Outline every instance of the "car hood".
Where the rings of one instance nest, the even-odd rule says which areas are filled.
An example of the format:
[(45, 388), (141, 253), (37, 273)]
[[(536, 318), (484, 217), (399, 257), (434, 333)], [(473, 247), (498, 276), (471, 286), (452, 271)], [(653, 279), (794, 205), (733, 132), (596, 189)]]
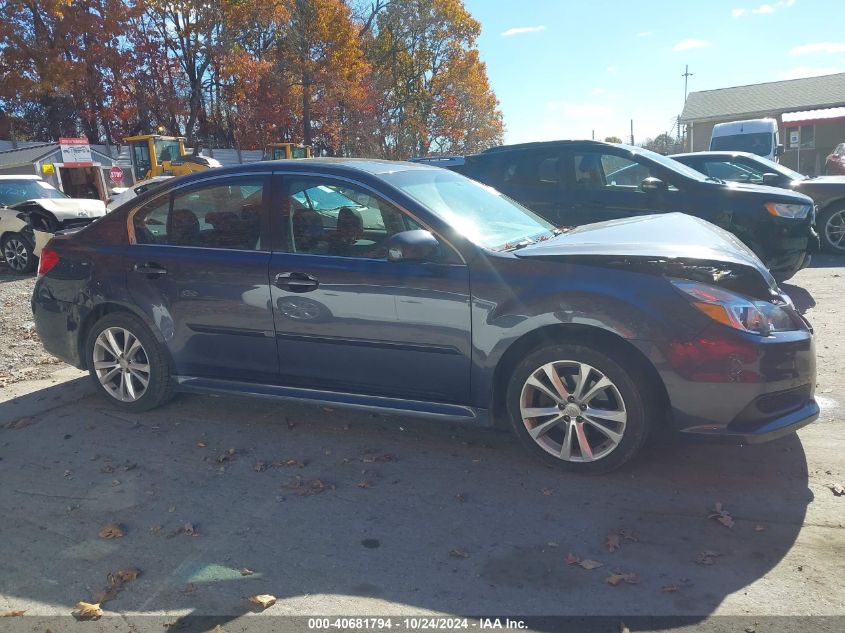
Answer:
[(44, 198), (40, 199), (33, 199), (12, 206), (16, 208), (27, 206), (34, 203), (55, 215), (58, 220), (64, 220), (74, 218), (94, 218), (103, 216), (106, 212), (105, 204), (101, 200), (84, 199), (62, 198)]
[(809, 178), (802, 180), (793, 181), (793, 186), (801, 190), (810, 190), (818, 188), (845, 188), (845, 176), (819, 176), (817, 177)]
[(528, 246), (513, 252), (517, 257), (526, 259), (534, 257), (574, 260), (588, 263), (698, 280), (721, 285), (749, 295), (770, 298), (777, 290), (776, 282), (757, 256), (734, 235), (704, 220), (680, 212), (636, 217), (584, 225), (554, 238)]
[(778, 187), (747, 183), (731, 182), (727, 182), (721, 185), (733, 191), (739, 191), (763, 195), (776, 201), (781, 201), (798, 204), (812, 204), (812, 200), (803, 194)]

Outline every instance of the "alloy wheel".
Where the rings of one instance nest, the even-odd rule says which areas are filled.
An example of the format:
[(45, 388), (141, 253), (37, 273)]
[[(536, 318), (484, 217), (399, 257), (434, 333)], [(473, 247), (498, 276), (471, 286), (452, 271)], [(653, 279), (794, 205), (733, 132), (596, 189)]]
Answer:
[(19, 238), (15, 237), (10, 237), (5, 240), (3, 247), (3, 254), (6, 262), (14, 271), (24, 271), (27, 267), (29, 260), (29, 256), (27, 248), (23, 241)]
[(129, 331), (120, 327), (110, 327), (102, 331), (96, 338), (93, 349), (93, 366), (99, 382), (112, 397), (123, 402), (134, 402), (141, 398), (147, 390), (150, 378), (150, 365), (148, 356), (139, 339)]
[(563, 360), (544, 364), (531, 374), (524, 383), (520, 398), (520, 415), (526, 429), (533, 440), (549, 454), (567, 462), (588, 462), (602, 459), (616, 449), (623, 438), (627, 420), (625, 404), (618, 387), (603, 373), (591, 365), (577, 361)]
[(842, 209), (832, 214), (826, 223), (824, 228), (826, 239), (834, 248), (845, 251), (845, 209)]

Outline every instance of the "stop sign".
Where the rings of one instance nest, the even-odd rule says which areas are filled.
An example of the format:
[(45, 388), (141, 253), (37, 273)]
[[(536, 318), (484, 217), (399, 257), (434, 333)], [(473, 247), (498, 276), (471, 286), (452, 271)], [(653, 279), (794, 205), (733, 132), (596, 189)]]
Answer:
[(110, 178), (113, 182), (118, 183), (122, 182), (123, 174), (123, 169), (119, 166), (116, 165), (111, 167), (110, 172)]

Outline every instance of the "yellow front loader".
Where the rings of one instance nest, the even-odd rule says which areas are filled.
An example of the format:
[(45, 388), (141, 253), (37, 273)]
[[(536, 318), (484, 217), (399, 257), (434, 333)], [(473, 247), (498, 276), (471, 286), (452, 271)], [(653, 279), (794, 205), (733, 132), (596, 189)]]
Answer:
[(215, 167), (221, 167), (219, 161), (209, 157), (187, 154), (184, 146), (185, 138), (153, 134), (128, 137), (122, 139), (129, 147), (134, 177), (136, 182), (142, 181), (155, 176), (179, 176)]
[(273, 143), (269, 144), (265, 147), (263, 160), (277, 160), (288, 159), (311, 158), (311, 147), (307, 145), (300, 145), (285, 142), (287, 143)]

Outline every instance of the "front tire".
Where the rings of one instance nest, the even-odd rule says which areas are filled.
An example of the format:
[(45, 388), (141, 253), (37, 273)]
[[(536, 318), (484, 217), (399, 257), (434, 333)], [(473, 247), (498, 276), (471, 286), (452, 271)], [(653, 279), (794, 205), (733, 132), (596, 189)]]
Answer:
[(92, 327), (86, 342), (86, 358), (90, 375), (100, 391), (112, 405), (127, 411), (138, 412), (149, 410), (159, 406), (171, 399), (173, 394), (173, 385), (165, 351), (146, 326), (139, 318), (127, 313), (113, 313), (103, 317)]
[(845, 205), (826, 209), (820, 213), (816, 220), (816, 224), (821, 241), (822, 250), (831, 254), (845, 255)]
[(570, 344), (561, 344), (538, 349), (528, 354), (514, 370), (507, 392), (507, 406), (512, 425), (524, 446), (547, 464), (573, 472), (588, 474), (603, 474), (618, 468), (627, 462), (641, 449), (649, 434), (650, 418), (645, 399), (650, 391), (640, 372), (628, 362), (616, 360), (593, 348)]
[(22, 274), (26, 274), (35, 271), (37, 264), (37, 258), (34, 254), (33, 247), (27, 239), (18, 233), (13, 233), (5, 236), (2, 241), (2, 250), (3, 256), (8, 266), (17, 273)]

